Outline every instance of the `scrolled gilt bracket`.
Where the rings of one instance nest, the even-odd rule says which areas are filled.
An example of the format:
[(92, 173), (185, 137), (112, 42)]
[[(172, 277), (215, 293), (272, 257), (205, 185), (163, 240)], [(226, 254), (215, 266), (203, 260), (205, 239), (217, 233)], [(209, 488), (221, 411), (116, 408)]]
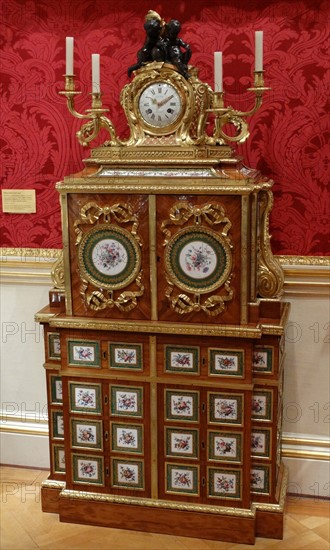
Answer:
[(84, 124), (76, 134), (79, 142), (83, 146), (88, 146), (90, 142), (94, 140), (98, 135), (101, 128), (107, 130), (110, 136), (110, 140), (106, 141), (107, 145), (116, 145), (120, 142), (117, 138), (115, 129), (112, 123), (108, 118), (103, 115), (92, 116), (92, 120)]
[(51, 272), (51, 277), (54, 285), (54, 289), (60, 291), (65, 291), (65, 282), (64, 265), (63, 250), (62, 250), (58, 259), (53, 265)]
[(206, 137), (205, 128), (208, 116), (208, 109), (211, 109), (213, 98), (213, 92), (211, 87), (206, 83), (199, 81), (196, 68), (192, 67), (190, 71), (191, 76), (190, 81), (192, 87), (194, 91), (194, 110), (193, 108), (192, 118), (189, 130), (194, 145), (199, 145), (205, 143)]
[(284, 276), (282, 268), (279, 261), (273, 256), (270, 243), (271, 237), (269, 233), (269, 216), (273, 206), (273, 194), (270, 190), (266, 190), (259, 193), (260, 222), (261, 226), (259, 242), (257, 279), (258, 295), (264, 298), (275, 298), (280, 297), (283, 291), (284, 281)]

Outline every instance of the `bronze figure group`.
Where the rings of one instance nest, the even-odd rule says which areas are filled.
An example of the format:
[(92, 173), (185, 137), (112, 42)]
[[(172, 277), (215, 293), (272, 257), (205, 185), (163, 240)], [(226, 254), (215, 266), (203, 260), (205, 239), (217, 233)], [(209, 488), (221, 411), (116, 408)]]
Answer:
[(129, 67), (128, 72), (129, 78), (133, 71), (137, 70), (145, 64), (154, 61), (160, 61), (173, 64), (185, 78), (189, 79), (188, 65), (191, 55), (191, 50), (189, 45), (180, 38), (177, 37), (181, 29), (181, 25), (179, 21), (175, 19), (170, 20), (167, 24), (156, 11), (149, 11), (145, 19), (144, 28), (146, 32), (146, 37), (144, 45), (137, 53), (137, 63)]

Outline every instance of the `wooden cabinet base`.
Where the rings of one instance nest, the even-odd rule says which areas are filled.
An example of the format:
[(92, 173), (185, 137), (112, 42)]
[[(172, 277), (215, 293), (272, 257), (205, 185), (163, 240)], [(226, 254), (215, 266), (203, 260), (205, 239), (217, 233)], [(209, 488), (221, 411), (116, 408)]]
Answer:
[(261, 510), (257, 510), (256, 517), (256, 537), (279, 539), (283, 539), (283, 528), (284, 512), (270, 512)]
[(114, 528), (192, 537), (238, 543), (255, 544), (255, 518), (252, 513), (246, 517), (240, 517), (236, 515), (224, 514), (204, 513), (181, 510), (170, 510), (162, 508), (132, 505), (98, 501), (94, 498), (89, 501), (85, 495), (83, 499), (66, 497), (62, 499), (60, 495), (59, 515), (61, 521), (66, 522), (95, 525)]
[(209, 513), (207, 509), (202, 506), (196, 508), (183, 505), (176, 508), (173, 504), (162, 501), (152, 501), (140, 499), (122, 499), (99, 493), (90, 493), (65, 490), (65, 483), (49, 480), (44, 482), (41, 490), (42, 508), (43, 512), (57, 513), (61, 522), (90, 525), (191, 537), (237, 543), (254, 544), (256, 537), (279, 539), (283, 538), (284, 501), (287, 482), (287, 475), (283, 475), (281, 491), (281, 503), (277, 505), (270, 505), (274, 509), (269, 511), (269, 505), (257, 504), (253, 504), (251, 510), (240, 510), (228, 508), (219, 508), (217, 512)]
[(52, 482), (51, 480), (47, 480), (42, 484), (41, 491), (41, 495), (42, 511), (50, 513), (59, 513), (60, 494), (63, 489), (65, 485), (64, 483), (60, 483)]

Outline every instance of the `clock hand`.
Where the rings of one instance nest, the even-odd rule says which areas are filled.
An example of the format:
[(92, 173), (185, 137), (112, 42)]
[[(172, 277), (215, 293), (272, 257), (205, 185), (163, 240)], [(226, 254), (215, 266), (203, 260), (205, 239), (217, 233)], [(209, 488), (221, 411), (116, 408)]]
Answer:
[(149, 96), (145, 96), (148, 98), (146, 99), (150, 99), (152, 103), (152, 104), (156, 104), (158, 105), (157, 99), (153, 98)]
[(164, 105), (174, 97), (173, 95), (170, 96), (164, 99), (159, 102), (157, 102), (157, 106), (160, 107), (162, 107)]

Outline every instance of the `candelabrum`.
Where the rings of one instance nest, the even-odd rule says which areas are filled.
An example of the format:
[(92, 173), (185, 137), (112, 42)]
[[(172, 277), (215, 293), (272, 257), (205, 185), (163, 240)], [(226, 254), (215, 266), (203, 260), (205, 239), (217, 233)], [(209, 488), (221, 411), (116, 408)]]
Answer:
[[(207, 142), (213, 145), (223, 145), (228, 142), (243, 143), (249, 136), (248, 124), (245, 119), (255, 113), (260, 108), (262, 101), (263, 93), (271, 89), (271, 88), (264, 86), (264, 79), (263, 75), (264, 71), (254, 71), (254, 86), (247, 90), (255, 92), (255, 104), (253, 108), (245, 112), (237, 110), (230, 106), (225, 107), (224, 102), (224, 92), (214, 92), (213, 95), (212, 107), (206, 111), (215, 115), (213, 135), (207, 139)], [(223, 129), (226, 124), (230, 124), (234, 125), (237, 131), (233, 136), (226, 134)]]
[(109, 118), (104, 115), (108, 112), (108, 109), (104, 109), (102, 105), (102, 94), (99, 92), (91, 92), (92, 101), (91, 108), (86, 110), (84, 114), (77, 112), (74, 105), (75, 97), (82, 93), (75, 90), (75, 75), (64, 75), (65, 79), (65, 90), (58, 92), (67, 98), (67, 106), (69, 111), (75, 118), (88, 120), (80, 129), (77, 133), (77, 138), (81, 145), (86, 146), (97, 137), (102, 127), (110, 133), (110, 141), (106, 142), (110, 145), (116, 145), (118, 142), (114, 126)]
[[(224, 145), (231, 142), (242, 143), (248, 138), (249, 134), (248, 125), (245, 119), (255, 113), (261, 106), (264, 92), (271, 89), (264, 86), (263, 71), (254, 71), (254, 86), (247, 90), (255, 92), (255, 106), (250, 110), (245, 112), (237, 110), (230, 106), (225, 107), (224, 102), (224, 92), (213, 92), (211, 104), (211, 108), (205, 110), (207, 114), (213, 113), (215, 115), (213, 136), (209, 136), (203, 135), (199, 141), (211, 145)], [(82, 93), (75, 90), (75, 75), (65, 75), (65, 90), (58, 92), (67, 98), (67, 104), (69, 112), (75, 117), (86, 121), (77, 133), (77, 137), (82, 146), (86, 146), (96, 138), (102, 128), (108, 131), (111, 139), (103, 143), (108, 146), (129, 144), (130, 141), (124, 142), (119, 139), (117, 135), (113, 124), (109, 118), (105, 115), (109, 110), (102, 107), (102, 93), (93, 91), (91, 94), (92, 100), (91, 109), (86, 109), (84, 114), (77, 112), (75, 108), (75, 97)], [(224, 127), (229, 124), (235, 125), (236, 133), (232, 136), (225, 133)], [(202, 135), (205, 128), (201, 129)]]

